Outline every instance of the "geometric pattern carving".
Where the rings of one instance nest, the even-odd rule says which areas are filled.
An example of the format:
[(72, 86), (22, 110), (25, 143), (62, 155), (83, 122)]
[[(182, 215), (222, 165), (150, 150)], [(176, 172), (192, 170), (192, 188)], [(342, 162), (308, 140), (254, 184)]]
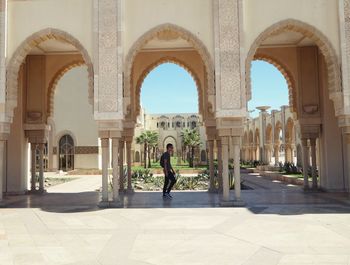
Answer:
[[(85, 154), (83, 155), (90, 154), (98, 154), (99, 152), (99, 147), (97, 146), (75, 146), (74, 149), (74, 154)], [(53, 147), (53, 154), (56, 155), (57, 155), (57, 146)]]
[(26, 39), (16, 50), (8, 64), (7, 69), (7, 80), (6, 89), (7, 93), (6, 98), (6, 110), (8, 118), (12, 120), (13, 114), (13, 109), (17, 106), (18, 76), (19, 71), (20, 67), (24, 61), (29, 52), (37, 45), (47, 40), (52, 39), (61, 40), (69, 43), (74, 46), (81, 54), (83, 58), (84, 62), (87, 66), (88, 71), (89, 89), (89, 101), (92, 105), (94, 80), (93, 77), (94, 76), (93, 69), (93, 65), (89, 55), (87, 51), (79, 41), (74, 37), (67, 32), (52, 28), (48, 28), (33, 34)]
[(290, 31), (300, 33), (309, 38), (317, 45), (324, 57), (327, 69), (328, 78), (328, 87), (330, 99), (333, 100), (335, 109), (336, 115), (340, 115), (343, 110), (343, 106), (342, 101), (337, 99), (342, 98), (342, 92), (340, 68), (337, 56), (334, 48), (326, 36), (312, 25), (293, 19), (287, 19), (274, 24), (260, 34), (253, 43), (247, 55), (245, 69), (246, 86), (247, 100), (251, 99), (251, 78), (250, 76), (251, 64), (259, 47), (265, 40), (271, 36), (275, 36), (281, 33)]
[(346, 46), (345, 47), (345, 51), (342, 51), (343, 61), (343, 78), (345, 107), (347, 115), (348, 114), (350, 114), (350, 0), (344, 0), (344, 39), (342, 45)]
[(97, 79), (98, 92), (95, 99), (96, 109), (101, 113), (115, 113), (122, 117), (123, 113), (122, 102), (122, 64), (121, 17), (121, 0), (100, 0), (95, 3), (97, 10), (97, 22), (97, 31), (96, 48), (98, 52), (95, 57), (95, 62), (98, 67), (95, 78)]
[(5, 107), (6, 101), (6, 92), (5, 88), (6, 76), (5, 53), (5, 45), (6, 35), (5, 37), (6, 29), (6, 1), (4, 0), (0, 0), (0, 122), (7, 122), (6, 115), (6, 111)]
[(239, 111), (242, 107), (242, 101), (241, 84), (242, 84), (241, 69), (241, 58), (240, 41), (241, 25), (240, 21), (242, 4), (239, 0), (214, 0), (215, 32), (215, 48), (216, 52), (215, 56), (216, 76), (216, 85), (218, 89), (217, 94), (217, 108), (220, 116), (228, 114), (230, 110), (238, 109)]

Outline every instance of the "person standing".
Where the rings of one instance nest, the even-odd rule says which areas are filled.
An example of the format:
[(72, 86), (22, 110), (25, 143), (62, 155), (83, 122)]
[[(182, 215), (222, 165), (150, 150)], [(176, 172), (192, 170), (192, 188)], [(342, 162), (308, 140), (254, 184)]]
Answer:
[(162, 166), (164, 174), (165, 180), (164, 178), (163, 194), (163, 198), (170, 198), (171, 200), (172, 196), (170, 194), (172, 188), (175, 184), (176, 183), (175, 172), (172, 167), (171, 164), (171, 156), (173, 153), (173, 145), (169, 143), (166, 147), (166, 152), (163, 153), (160, 160), (160, 165)]

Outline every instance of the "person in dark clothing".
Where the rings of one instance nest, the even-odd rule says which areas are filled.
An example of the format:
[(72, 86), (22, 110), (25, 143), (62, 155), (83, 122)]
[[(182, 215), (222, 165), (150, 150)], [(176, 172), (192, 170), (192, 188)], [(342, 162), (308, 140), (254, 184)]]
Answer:
[(164, 175), (165, 177), (163, 191), (163, 198), (170, 198), (171, 200), (172, 196), (170, 194), (172, 188), (176, 182), (175, 173), (171, 165), (171, 156), (173, 153), (173, 145), (169, 143), (166, 147), (167, 151), (162, 154), (160, 161), (160, 163), (163, 168)]

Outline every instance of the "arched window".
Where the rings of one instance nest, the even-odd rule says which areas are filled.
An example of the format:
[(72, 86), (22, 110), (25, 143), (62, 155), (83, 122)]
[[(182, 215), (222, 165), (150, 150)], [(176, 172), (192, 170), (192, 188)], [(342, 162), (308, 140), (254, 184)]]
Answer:
[(191, 124), (191, 129), (195, 129), (197, 127), (197, 123), (194, 121), (192, 121)]
[(59, 142), (59, 169), (65, 171), (69, 171), (74, 169), (74, 143), (73, 138), (69, 135), (66, 135), (62, 136)]

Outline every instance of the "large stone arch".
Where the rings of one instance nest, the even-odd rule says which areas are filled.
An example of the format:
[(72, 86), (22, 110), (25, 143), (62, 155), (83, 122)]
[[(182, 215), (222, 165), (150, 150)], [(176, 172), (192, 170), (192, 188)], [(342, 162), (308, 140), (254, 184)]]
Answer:
[[(127, 55), (125, 60), (124, 77), (124, 97), (129, 99), (132, 95), (132, 73), (133, 65), (137, 56), (147, 42), (160, 35), (161, 34), (164, 36), (171, 36), (174, 34), (181, 38), (186, 40), (192, 44), (195, 51), (197, 51), (205, 67), (206, 77), (206, 83), (204, 88), (207, 92), (210, 102), (210, 108), (208, 105), (208, 109), (210, 109), (215, 113), (214, 107), (215, 105), (215, 101), (214, 70), (214, 66), (213, 61), (208, 50), (202, 41), (194, 34), (186, 29), (176, 25), (168, 23), (164, 23), (151, 29), (142, 35), (133, 45), (130, 49)], [(130, 109), (128, 109), (128, 105), (130, 105), (130, 101), (126, 103), (126, 117), (130, 111)], [(186, 66), (186, 68), (190, 68)]]
[[(149, 73), (160, 65), (164, 64), (165, 63), (173, 63), (181, 67), (187, 71), (190, 74), (194, 81), (196, 85), (198, 93), (198, 99), (203, 97), (203, 91), (201, 82), (194, 70), (187, 64), (178, 58), (172, 57), (166, 56), (168, 57), (163, 57), (156, 61), (150, 64), (142, 73), (136, 85), (136, 101), (137, 115), (138, 115), (140, 111), (139, 106), (140, 108), (140, 96), (142, 84)], [(199, 104), (199, 113), (203, 112), (201, 104)]]
[(66, 65), (56, 72), (56, 73), (53, 78), (50, 82), (48, 89), (47, 100), (48, 105), (47, 106), (47, 114), (48, 119), (53, 116), (54, 108), (54, 97), (57, 85), (60, 80), (67, 72), (76, 67), (82, 66), (86, 63), (82, 60), (76, 60), (78, 61), (73, 61)]
[(6, 98), (6, 108), (7, 116), (12, 120), (14, 110), (17, 106), (18, 82), (18, 75), (20, 68), (26, 57), (33, 48), (39, 44), (47, 40), (52, 39), (60, 40), (66, 42), (67, 42), (76, 47), (76, 48), (81, 54), (83, 58), (84, 62), (87, 66), (88, 70), (89, 88), (89, 101), (92, 105), (93, 101), (93, 91), (94, 81), (93, 64), (88, 52), (80, 42), (80, 41), (70, 34), (64, 31), (58, 29), (52, 28), (48, 28), (37, 32), (31, 35), (24, 40), (21, 45), (17, 48), (7, 65)]
[(328, 87), (330, 99), (333, 100), (336, 113), (341, 113), (343, 108), (342, 103), (339, 99), (342, 94), (340, 67), (336, 52), (330, 41), (328, 39), (320, 30), (311, 25), (301, 21), (293, 19), (288, 19), (276, 23), (264, 30), (255, 40), (251, 46), (245, 62), (247, 100), (251, 99), (251, 75), (250, 77), (251, 64), (260, 45), (269, 37), (284, 32), (292, 31), (293, 32), (299, 32), (313, 41), (318, 47), (320, 51), (324, 56), (328, 75)]

